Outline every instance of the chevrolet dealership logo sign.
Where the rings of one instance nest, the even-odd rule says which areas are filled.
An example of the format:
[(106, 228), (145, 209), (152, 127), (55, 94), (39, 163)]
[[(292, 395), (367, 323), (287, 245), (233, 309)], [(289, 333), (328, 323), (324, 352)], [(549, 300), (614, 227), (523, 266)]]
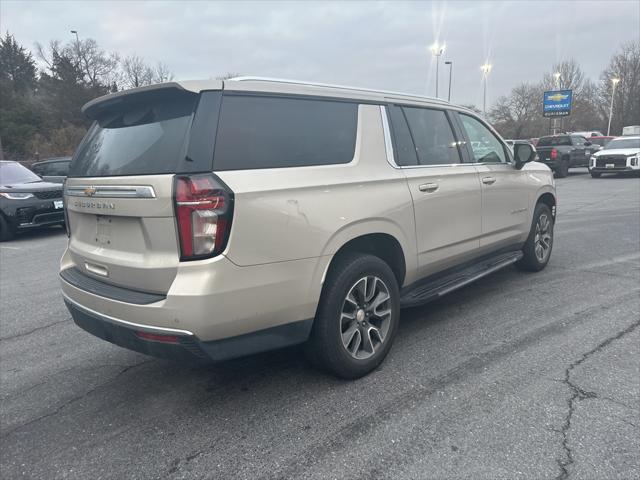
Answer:
[(558, 91), (550, 91), (544, 92), (543, 101), (543, 116), (547, 117), (562, 116), (570, 115), (572, 103), (572, 90), (560, 90)]

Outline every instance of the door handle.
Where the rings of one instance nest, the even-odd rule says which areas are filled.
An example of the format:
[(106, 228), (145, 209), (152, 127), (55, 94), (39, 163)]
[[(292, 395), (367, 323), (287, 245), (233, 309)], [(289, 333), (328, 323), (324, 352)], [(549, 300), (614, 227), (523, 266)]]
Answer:
[(427, 184), (422, 184), (418, 187), (421, 192), (425, 192), (430, 193), (435, 192), (439, 187), (439, 185), (435, 183), (425, 183)]
[(496, 178), (492, 177), (483, 177), (481, 182), (487, 185), (491, 185), (495, 183), (496, 182)]

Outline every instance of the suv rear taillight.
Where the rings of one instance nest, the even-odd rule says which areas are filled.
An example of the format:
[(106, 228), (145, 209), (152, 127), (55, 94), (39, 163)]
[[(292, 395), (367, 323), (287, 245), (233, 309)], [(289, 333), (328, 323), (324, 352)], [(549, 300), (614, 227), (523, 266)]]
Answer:
[(175, 209), (181, 249), (181, 260), (191, 260), (211, 257), (220, 254), (226, 246), (230, 231), (233, 209), (233, 192), (217, 178), (210, 174), (198, 174), (200, 175), (176, 176), (174, 189), (175, 195)]
[(553, 160), (557, 159), (558, 152), (557, 151), (555, 148), (553, 148), (550, 153), (550, 158)]

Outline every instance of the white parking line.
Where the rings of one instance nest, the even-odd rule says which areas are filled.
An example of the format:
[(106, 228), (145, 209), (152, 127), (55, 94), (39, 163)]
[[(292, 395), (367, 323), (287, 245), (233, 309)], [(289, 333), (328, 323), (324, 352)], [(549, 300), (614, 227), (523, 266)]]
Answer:
[(20, 247), (4, 246), (0, 246), (0, 249), (4, 249), (19, 250), (22, 248)]

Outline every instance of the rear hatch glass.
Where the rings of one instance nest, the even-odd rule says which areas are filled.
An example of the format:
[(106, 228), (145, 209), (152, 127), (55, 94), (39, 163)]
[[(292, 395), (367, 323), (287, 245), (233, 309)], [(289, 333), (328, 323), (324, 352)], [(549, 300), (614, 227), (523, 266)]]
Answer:
[(198, 98), (197, 94), (173, 90), (138, 99), (135, 95), (115, 107), (102, 109), (77, 151), (71, 164), (69, 172), (69, 177), (95, 177), (174, 173), (183, 169), (179, 165), (185, 161), (185, 143)]

